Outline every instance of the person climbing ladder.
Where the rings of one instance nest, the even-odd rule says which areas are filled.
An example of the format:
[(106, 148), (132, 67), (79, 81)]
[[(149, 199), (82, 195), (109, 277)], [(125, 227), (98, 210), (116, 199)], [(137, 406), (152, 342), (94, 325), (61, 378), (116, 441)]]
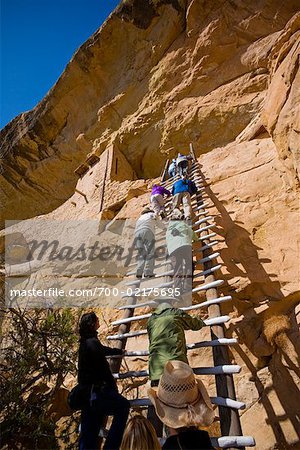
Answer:
[(175, 182), (172, 188), (173, 200), (173, 210), (180, 210), (181, 203), (183, 204), (184, 214), (186, 220), (190, 220), (192, 215), (191, 196), (197, 193), (197, 188), (194, 182), (188, 179), (187, 175), (183, 175), (181, 179)]
[(152, 188), (150, 200), (151, 204), (151, 208), (153, 209), (157, 216), (158, 217), (160, 216), (163, 220), (166, 216), (164, 205), (165, 201), (164, 196), (169, 197), (171, 196), (171, 192), (162, 186), (158, 185), (159, 184), (154, 184)]
[(155, 232), (156, 224), (160, 229), (165, 227), (164, 223), (160, 220), (158, 220), (156, 215), (153, 210), (149, 208), (145, 208), (142, 212), (139, 219), (137, 221), (135, 229), (135, 238), (134, 238), (136, 249), (138, 250), (137, 257), (137, 262), (136, 277), (141, 279), (143, 275), (150, 278), (154, 276), (155, 252)]

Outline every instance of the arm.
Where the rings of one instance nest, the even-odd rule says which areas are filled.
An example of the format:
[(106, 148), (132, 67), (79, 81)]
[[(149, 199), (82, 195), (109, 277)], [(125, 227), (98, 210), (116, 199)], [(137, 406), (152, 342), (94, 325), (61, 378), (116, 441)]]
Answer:
[(194, 242), (198, 242), (199, 241), (199, 237), (198, 236), (195, 232), (196, 231), (192, 231), (192, 241)]
[(163, 191), (165, 195), (166, 193), (167, 197), (171, 196), (171, 193), (168, 189), (164, 188), (163, 187)]
[(190, 191), (191, 195), (193, 195), (197, 193), (197, 188), (194, 182), (192, 181), (190, 181)]
[(181, 311), (182, 324), (183, 324), (184, 329), (188, 330), (192, 330), (195, 331), (199, 330), (206, 325), (202, 319), (195, 317), (190, 316), (190, 315), (183, 311)]
[(105, 356), (120, 355), (124, 354), (123, 353), (123, 350), (121, 349), (114, 348), (106, 346), (105, 346), (101, 344), (102, 346), (103, 351)]

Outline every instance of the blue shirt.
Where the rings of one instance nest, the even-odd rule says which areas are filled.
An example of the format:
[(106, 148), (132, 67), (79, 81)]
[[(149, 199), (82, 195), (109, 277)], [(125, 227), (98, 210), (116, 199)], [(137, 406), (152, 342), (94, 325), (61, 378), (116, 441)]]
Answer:
[(173, 195), (184, 192), (189, 192), (191, 196), (192, 195), (194, 194), (198, 191), (194, 182), (190, 180), (186, 180), (180, 179), (174, 183), (172, 190), (172, 193)]

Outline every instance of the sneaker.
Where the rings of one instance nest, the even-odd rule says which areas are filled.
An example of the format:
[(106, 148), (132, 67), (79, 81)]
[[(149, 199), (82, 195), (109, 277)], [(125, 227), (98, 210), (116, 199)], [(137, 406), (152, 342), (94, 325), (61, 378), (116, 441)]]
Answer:
[(136, 274), (136, 278), (142, 279), (140, 278), (142, 278), (142, 274)]

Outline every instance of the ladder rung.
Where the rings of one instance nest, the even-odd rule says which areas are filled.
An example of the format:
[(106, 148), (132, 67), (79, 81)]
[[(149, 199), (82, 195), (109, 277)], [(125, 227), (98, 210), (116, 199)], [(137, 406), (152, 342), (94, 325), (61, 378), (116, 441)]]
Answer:
[(193, 278), (199, 278), (199, 277), (208, 275), (215, 272), (215, 271), (219, 270), (222, 266), (223, 265), (219, 264), (215, 266), (210, 268), (210, 269), (205, 270), (199, 273), (194, 275)]
[[(230, 399), (231, 398), (215, 397), (210, 397), (211, 403), (216, 405), (219, 406), (229, 407), (235, 409), (244, 409), (245, 407), (245, 403)], [(143, 399), (138, 399), (130, 400), (131, 407), (145, 406), (145, 407), (149, 406), (153, 405), (152, 404), (149, 398), (141, 398)]]
[[(123, 324), (137, 321), (147, 319), (151, 317), (152, 313), (146, 313), (148, 314), (134, 316), (132, 317), (120, 319), (115, 321), (111, 322), (111, 325), (114, 326)], [(205, 320), (206, 325), (210, 325), (210, 320), (216, 319), (215, 317), (213, 318), (209, 318)], [(222, 317), (222, 318), (226, 318), (225, 322), (226, 321), (230, 318), (228, 317), (230, 316), (221, 316), (217, 318), (219, 319)]]
[[(203, 367), (193, 368), (194, 373), (197, 375), (213, 375), (234, 374), (239, 373), (242, 368), (238, 365), (221, 365), (219, 366), (207, 367)], [(120, 373), (114, 373), (113, 375), (115, 379), (137, 378), (148, 377), (150, 372), (147, 370), (142, 370), (140, 371), (131, 371)]]
[(202, 246), (204, 247), (196, 248), (197, 249), (193, 250), (193, 253), (197, 253), (202, 252), (207, 249), (213, 247), (215, 245), (219, 244), (219, 241), (212, 241), (205, 245)]
[(208, 235), (199, 237), (199, 239), (200, 241), (208, 239), (212, 237), (216, 236), (216, 233), (214, 232), (209, 234)]
[(226, 315), (225, 316), (221, 316), (205, 319), (204, 321), (207, 326), (210, 326), (222, 324), (228, 322), (230, 320), (230, 316)]
[(195, 232), (197, 234), (207, 230), (215, 227), (215, 224), (210, 224), (204, 227), (196, 229)]
[(206, 216), (208, 217), (199, 220), (193, 223), (193, 225), (197, 225), (205, 222), (209, 220), (213, 219), (213, 216)]
[[(238, 340), (235, 338), (221, 338), (210, 341), (203, 341), (192, 344), (189, 344), (186, 346), (188, 351), (193, 350), (199, 348), (213, 347), (218, 346), (224, 346), (222, 345), (228, 346), (237, 344)], [(145, 350), (140, 350), (142, 351), (131, 351), (127, 352), (126, 351), (124, 355), (115, 355), (107, 356), (107, 358), (118, 359), (116, 358), (131, 357), (142, 357), (147, 356), (149, 355), (149, 351)]]
[(219, 241), (214, 241), (212, 242), (211, 242), (198, 249), (193, 250), (193, 253), (197, 253), (202, 252), (205, 250), (210, 248), (219, 243)]
[(196, 310), (203, 307), (209, 306), (213, 304), (223, 303), (224, 302), (233, 300), (231, 296), (224, 296), (222, 297), (218, 297), (214, 299), (208, 300), (201, 303), (180, 308), (181, 310), (186, 311)]
[[(155, 279), (160, 278), (165, 276), (169, 276), (173, 275), (174, 271), (172, 270), (159, 274), (157, 274), (151, 279)], [(131, 281), (125, 284), (127, 286), (135, 285), (136, 284), (142, 282), (149, 281), (149, 278), (141, 278), (143, 279), (139, 279), (132, 281)], [(136, 272), (132, 273), (135, 274)]]
[[(224, 297), (220, 297), (213, 299), (194, 305), (192, 305), (180, 308), (179, 309), (186, 311), (199, 309), (199, 308), (207, 306), (232, 300), (232, 296), (222, 296)], [(159, 302), (163, 302), (166, 301), (166, 298), (158, 298), (157, 301), (151, 301), (142, 303), (138, 303), (134, 305), (127, 305), (119, 307), (118, 310), (131, 309), (132, 309), (149, 306), (150, 307), (158, 306)]]
[(238, 340), (235, 338), (218, 338), (220, 339), (215, 339), (211, 341), (205, 341), (199, 342), (192, 344), (188, 344), (187, 347), (188, 350), (192, 350), (196, 348), (208, 347), (212, 347), (226, 345), (233, 345), (237, 344)]
[(194, 212), (194, 214), (196, 218), (200, 216), (206, 216), (204, 215), (208, 214), (206, 210), (199, 210), (198, 212)]
[(140, 315), (127, 318), (118, 320), (111, 322), (111, 325), (114, 326), (118, 325), (132, 322), (149, 318), (150, 316), (151, 318), (151, 313), (147, 313), (149, 314)]
[(207, 284), (202, 285), (198, 287), (192, 289), (192, 292), (196, 292), (204, 290), (207, 290), (211, 288), (217, 287), (223, 284), (224, 282), (224, 280), (216, 280), (212, 282)]
[[(108, 336), (107, 337), (108, 340), (119, 340), (127, 338), (130, 338), (142, 335), (148, 335), (147, 330), (141, 330), (137, 331), (128, 333), (112, 335)], [(214, 318), (206, 319), (205, 318), (204, 323), (208, 326), (216, 325), (225, 323), (229, 321), (230, 320), (230, 316), (225, 315), (227, 316), (212, 317)], [(125, 321), (121, 323), (125, 323), (133, 319), (134, 318), (129, 318), (127, 319), (122, 319)]]
[(218, 252), (214, 253), (206, 257), (202, 258), (201, 259), (196, 261), (196, 264), (202, 264), (204, 263), (212, 260), (215, 259), (221, 255), (219, 254), (221, 253)]
[[(171, 260), (165, 260), (165, 261), (154, 266), (155, 269), (161, 267), (165, 266), (167, 264), (171, 263)], [(136, 266), (137, 262), (135, 260), (135, 262), (128, 265), (127, 267), (130, 268)], [(132, 274), (132, 275), (136, 273), (136, 271), (132, 271), (132, 272), (127, 273), (127, 275)]]
[(193, 210), (198, 210), (203, 209), (207, 206), (209, 206), (209, 203), (208, 202), (204, 202), (200, 205), (197, 205), (199, 206), (193, 208)]
[(245, 409), (246, 406), (244, 402), (237, 401), (230, 398), (217, 397), (213, 397), (213, 398), (211, 398), (212, 403), (217, 405), (220, 406), (229, 407), (235, 409)]
[(114, 335), (108, 336), (105, 338), (108, 340), (120, 340), (135, 337), (142, 335), (146, 335), (147, 334), (147, 330), (141, 330), (139, 331), (133, 332), (121, 334)]
[(213, 446), (213, 447), (226, 448), (247, 447), (252, 447), (256, 445), (255, 439), (251, 436), (223, 436), (221, 437), (211, 437), (211, 442)]

